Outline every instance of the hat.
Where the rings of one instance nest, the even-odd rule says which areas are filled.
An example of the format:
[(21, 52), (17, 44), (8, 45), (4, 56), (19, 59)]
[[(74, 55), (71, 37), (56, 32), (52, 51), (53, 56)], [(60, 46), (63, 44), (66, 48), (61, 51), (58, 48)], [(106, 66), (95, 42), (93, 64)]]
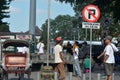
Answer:
[(62, 37), (58, 37), (57, 36), (56, 41), (62, 41)]
[(104, 40), (112, 40), (112, 37), (110, 36), (106, 36)]

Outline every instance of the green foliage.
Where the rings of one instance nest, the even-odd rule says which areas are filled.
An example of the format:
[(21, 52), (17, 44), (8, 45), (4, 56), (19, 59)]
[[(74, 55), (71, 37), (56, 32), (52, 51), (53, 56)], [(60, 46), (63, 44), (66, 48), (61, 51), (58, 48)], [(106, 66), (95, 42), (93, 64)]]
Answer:
[(120, 12), (120, 9), (119, 11), (120, 7), (120, 0), (57, 0), (55, 1), (59, 1), (63, 3), (63, 2), (68, 3), (70, 3), (73, 7), (76, 13), (76, 8), (75, 10), (76, 6), (79, 10), (80, 12), (83, 8), (84, 7), (89, 4), (94, 4), (98, 6), (100, 8), (102, 16), (108, 15), (111, 16), (111, 15), (115, 18), (115, 22), (116, 21), (120, 20), (120, 14), (119, 16)]
[(114, 23), (116, 24), (111, 24), (109, 28), (109, 32), (110, 30), (109, 34), (111, 34), (113, 36), (118, 36), (120, 33), (120, 23)]
[[(4, 18), (9, 18), (11, 16), (9, 15), (9, 11), (8, 10), (10, 6), (9, 5), (12, 0), (0, 0), (0, 31), (2, 31), (2, 32), (5, 31), (5, 32), (10, 30), (6, 30), (9, 29), (9, 26), (7, 25), (7, 22), (3, 22), (2, 19), (4, 19)], [(8, 28), (7, 28), (8, 27)]]
[[(59, 36), (60, 36), (64, 39), (70, 39), (72, 37), (73, 33), (72, 34), (73, 27), (73, 23), (72, 22), (74, 19), (75, 18), (68, 15), (61, 15), (57, 16), (54, 20), (52, 18), (50, 21), (50, 39), (56, 40), (54, 39)], [(47, 19), (46, 21), (42, 26), (42, 31), (43, 29), (42, 35), (41, 35), (45, 42), (47, 41)]]
[(9, 26), (6, 24), (1, 24), (0, 27), (0, 32), (11, 32), (9, 30)]
[(42, 32), (41, 36), (43, 40), (43, 41), (45, 44), (46, 46), (47, 42), (47, 21), (48, 23), (47, 19), (43, 25), (42, 23)]
[[(74, 21), (75, 24), (79, 24), (80, 27), (81, 23), (81, 22), (85, 21), (82, 19), (81, 13), (84, 7), (90, 4), (92, 4), (97, 5), (100, 9), (101, 13), (101, 17), (99, 21), (97, 21), (101, 23), (101, 29), (94, 32), (93, 30), (93, 34), (96, 35), (104, 35), (102, 34), (103, 32), (103, 27), (107, 32), (108, 30), (108, 34), (110, 35), (117, 36), (120, 32), (119, 33), (120, 29), (120, 9), (119, 11), (120, 7), (120, 0), (57, 0), (55, 1), (59, 1), (63, 3), (63, 2), (68, 3), (70, 3), (74, 10), (76, 14), (74, 15), (78, 18), (75, 20)], [(109, 19), (109, 23), (110, 22), (108, 26), (107, 25), (107, 30), (106, 30), (105, 26), (106, 27), (105, 25), (104, 27), (104, 23), (105, 19)]]
[(111, 11), (113, 11), (113, 17), (115, 18), (115, 22), (118, 22), (116, 21), (120, 20), (120, 0), (113, 0), (112, 7), (111, 6)]
[[(52, 23), (51, 21), (51, 36), (54, 40), (57, 36), (60, 36), (64, 38), (65, 39), (66, 39), (70, 38), (71, 34), (72, 26), (73, 28), (72, 22), (74, 18), (68, 15), (60, 15), (56, 17), (55, 20), (54, 19)], [(69, 34), (69, 38), (68, 36)]]

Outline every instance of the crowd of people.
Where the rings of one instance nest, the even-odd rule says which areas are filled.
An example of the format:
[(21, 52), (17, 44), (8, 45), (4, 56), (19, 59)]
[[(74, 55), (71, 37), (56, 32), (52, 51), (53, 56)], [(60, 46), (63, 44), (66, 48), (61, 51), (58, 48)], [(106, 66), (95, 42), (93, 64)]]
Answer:
[[(84, 61), (85, 68), (85, 72), (89, 73), (87, 72), (89, 72), (90, 64), (90, 59), (88, 55), (89, 55), (89, 49), (84, 51), (86, 53), (84, 55), (80, 55), (80, 47), (79, 49), (80, 46), (78, 42), (76, 40), (75, 42), (72, 46), (70, 43), (71, 42), (68, 42), (66, 47), (65, 48), (67, 49), (67, 53), (74, 56), (72, 57), (74, 58), (73, 61), (73, 76), (77, 77), (81, 79), (82, 77), (82, 73), (81, 68), (79, 63), (79, 59), (82, 58), (86, 59)], [(63, 80), (65, 80), (66, 76), (65, 75), (65, 70), (64, 66), (65, 62), (63, 56), (64, 55), (62, 51), (63, 51), (62, 42), (62, 38), (61, 37), (57, 37), (56, 39), (57, 43), (55, 47), (54, 48), (55, 60), (56, 68), (55, 66), (55, 70), (58, 74), (60, 79), (61, 78)], [(81, 48), (87, 49), (88, 47), (87, 48), (87, 43), (85, 42), (81, 45), (82, 47)], [(78, 57), (81, 56), (83, 57)], [(82, 53), (82, 50), (81, 51)]]
[[(73, 62), (73, 74), (75, 75), (72, 75), (80, 78), (82, 77), (82, 72), (83, 70), (81, 70), (81, 66), (79, 62), (80, 59), (82, 59), (84, 65), (84, 72), (89, 73), (90, 71), (90, 64), (91, 66), (90, 62), (94, 61), (93, 60), (91, 57), (92, 60), (90, 60), (90, 49), (89, 51), (90, 47), (87, 44), (87, 42), (81, 43), (83, 44), (79, 44), (79, 42), (75, 41), (73, 45), (71, 45), (69, 41), (67, 44), (68, 45), (63, 47), (67, 50), (67, 53), (71, 55), (72, 55), (74, 59)], [(104, 64), (107, 77), (107, 80), (112, 80), (112, 75), (114, 68), (115, 61), (114, 52), (117, 52), (118, 50), (116, 46), (111, 42), (112, 38), (111, 36), (107, 36), (104, 40), (106, 45), (105, 48), (101, 54), (96, 58), (99, 59), (100, 59), (100, 57), (104, 56), (103, 61)], [(55, 56), (54, 55), (55, 61), (55, 70), (58, 74), (58, 77), (62, 79), (60, 80), (64, 80), (66, 79), (65, 72), (65, 66), (64, 68), (65, 61), (63, 57), (64, 56), (63, 52), (63, 48), (62, 43), (63, 41), (61, 37), (57, 37), (56, 40), (56, 44), (54, 48), (54, 52), (53, 52)], [(43, 49), (44, 51), (44, 45), (41, 41), (41, 39), (37, 46), (38, 51), (39, 49), (39, 54), (43, 54), (44, 53)]]

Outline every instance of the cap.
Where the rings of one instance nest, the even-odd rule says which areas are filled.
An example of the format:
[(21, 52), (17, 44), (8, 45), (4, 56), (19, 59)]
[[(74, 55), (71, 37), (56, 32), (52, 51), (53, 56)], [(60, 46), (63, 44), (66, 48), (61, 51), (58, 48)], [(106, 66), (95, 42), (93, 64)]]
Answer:
[(106, 36), (104, 40), (112, 40), (112, 36)]
[(57, 36), (56, 41), (62, 41), (62, 37), (58, 37)]

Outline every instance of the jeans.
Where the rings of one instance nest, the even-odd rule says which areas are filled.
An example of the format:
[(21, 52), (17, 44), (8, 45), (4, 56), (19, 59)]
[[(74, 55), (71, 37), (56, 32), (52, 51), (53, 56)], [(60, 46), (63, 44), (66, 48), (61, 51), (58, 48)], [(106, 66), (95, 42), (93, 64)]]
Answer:
[(75, 59), (73, 63), (73, 73), (74, 75), (81, 76), (81, 70), (80, 66), (79, 61), (78, 59)]

